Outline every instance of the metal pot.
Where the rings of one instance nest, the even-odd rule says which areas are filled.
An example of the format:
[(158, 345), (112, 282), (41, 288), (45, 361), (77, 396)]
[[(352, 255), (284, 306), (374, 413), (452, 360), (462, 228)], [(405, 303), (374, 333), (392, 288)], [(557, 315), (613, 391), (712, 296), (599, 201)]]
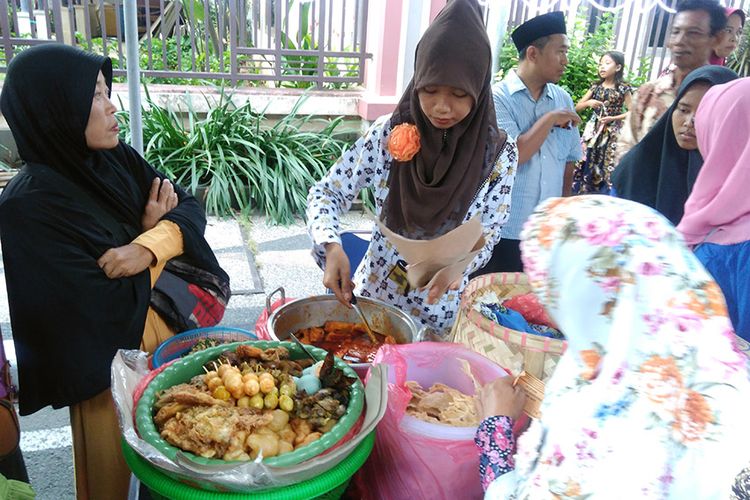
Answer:
[[(342, 305), (334, 295), (319, 295), (295, 300), (283, 305), (271, 313), (267, 322), (268, 333), (274, 340), (289, 340), (289, 334), (304, 328), (319, 326), (330, 320), (357, 323), (362, 322), (355, 311)], [(409, 315), (398, 309), (379, 300), (365, 297), (358, 297), (358, 303), (372, 329), (380, 333), (392, 335), (400, 345), (420, 341), (421, 334), (416, 324)], [(285, 293), (283, 287), (279, 287), (266, 297), (266, 310), (271, 311), (272, 297), (279, 292), (284, 302)], [(370, 363), (349, 363), (360, 374), (369, 368)]]

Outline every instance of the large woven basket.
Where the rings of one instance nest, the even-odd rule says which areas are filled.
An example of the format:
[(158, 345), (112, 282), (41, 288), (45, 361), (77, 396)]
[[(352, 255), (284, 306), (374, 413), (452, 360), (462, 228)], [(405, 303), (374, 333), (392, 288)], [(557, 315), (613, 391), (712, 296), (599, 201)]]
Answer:
[(451, 333), (452, 341), (463, 344), (515, 373), (519, 373), (522, 369), (538, 378), (546, 381), (553, 372), (559, 358), (566, 349), (567, 343), (563, 340), (554, 339), (506, 328), (486, 318), (473, 308), (475, 301), (488, 291), (494, 291), (501, 300), (524, 294), (531, 291), (526, 275), (522, 273), (497, 273), (479, 276), (470, 281), (464, 291), (457, 319)]

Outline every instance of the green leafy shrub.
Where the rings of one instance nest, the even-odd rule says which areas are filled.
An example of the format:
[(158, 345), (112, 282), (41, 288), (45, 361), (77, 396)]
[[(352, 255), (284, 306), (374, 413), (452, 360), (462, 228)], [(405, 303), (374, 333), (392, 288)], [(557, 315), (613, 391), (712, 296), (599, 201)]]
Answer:
[[(211, 9), (211, 19), (205, 23), (202, 4), (193, 0), (195, 18), (189, 15), (190, 9), (186, 10), (189, 27), (196, 35), (193, 41), (187, 34), (178, 38), (172, 34), (163, 39), (158, 36), (150, 38), (151, 54), (149, 59), (149, 39), (143, 38), (139, 43), (139, 63), (142, 71), (167, 71), (185, 73), (181, 76), (142, 76), (142, 82), (147, 83), (208, 85), (222, 83), (222, 78), (190, 78), (190, 72), (206, 72), (206, 60), (211, 73), (230, 73), (231, 53), (228, 46), (219, 55), (218, 40), (213, 43), (205, 43), (207, 29), (211, 40), (218, 36), (215, 32), (218, 13)], [(294, 34), (281, 33), (280, 43), (284, 48), (293, 50), (318, 51), (318, 44), (313, 42), (313, 36), (309, 29), (311, 3), (306, 3), (301, 6), (300, 30)], [(316, 77), (318, 73), (318, 55), (283, 54), (281, 58), (281, 73), (286, 76)], [(76, 33), (77, 42), (80, 47), (111, 58), (114, 69), (126, 70), (126, 61), (120, 59), (117, 37), (93, 38), (89, 43), (81, 33)], [(359, 73), (359, 60), (355, 57), (327, 57), (324, 66), (324, 75), (331, 77), (356, 77)], [(253, 60), (251, 55), (237, 54), (237, 64), (243, 74), (258, 74), (265, 65)], [(286, 88), (310, 88), (316, 86), (316, 82), (291, 79), (277, 82), (278, 86)], [(322, 84), (324, 89), (345, 89), (358, 85), (350, 82), (331, 82)], [(265, 86), (268, 82), (242, 79), (239, 84), (245, 86)], [(195, 63), (193, 68), (192, 44), (196, 44)], [(115, 77), (114, 81), (120, 83), (127, 81), (124, 77)]]
[[(310, 11), (313, 6), (311, 2), (300, 4), (300, 16), (299, 29), (294, 40), (291, 35), (283, 31), (280, 32), (280, 42), (282, 47), (286, 49), (309, 51), (315, 51), (319, 50), (319, 45), (313, 42), (313, 37), (310, 31)], [(305, 55), (287, 54), (281, 56), (281, 73), (286, 76), (300, 76), (309, 77), (317, 75), (320, 56), (314, 55)], [(330, 77), (353, 77), (358, 75), (359, 63), (356, 58), (338, 57), (329, 57), (324, 64), (324, 75)], [(289, 88), (310, 88), (316, 85), (315, 82), (298, 80), (284, 80), (277, 83), (280, 87)], [(350, 88), (353, 84), (346, 82), (328, 82), (323, 84), (323, 88), (336, 89)], [(294, 0), (287, 0), (291, 6)]]
[[(139, 52), (139, 63), (141, 71), (161, 71), (184, 72), (186, 76), (180, 77), (156, 77), (142, 76), (141, 80), (145, 83), (185, 84), (204, 85), (202, 84), (220, 83), (221, 79), (206, 79), (188, 78), (191, 71), (205, 71), (205, 62), (208, 57), (210, 72), (222, 72), (221, 59), (211, 51), (208, 55), (205, 51), (198, 50), (196, 54), (195, 69), (193, 67), (190, 37), (184, 36), (178, 41), (176, 37), (168, 37), (165, 42), (160, 38), (155, 37), (151, 39), (151, 61), (149, 65), (148, 40), (144, 39), (140, 41)], [(111, 58), (114, 70), (126, 70), (126, 60), (121, 60), (117, 48), (117, 38), (110, 38), (106, 39), (106, 51), (103, 38), (93, 38), (91, 42), (91, 51)], [(223, 56), (223, 72), (228, 72), (231, 61), (230, 51), (224, 51)], [(78, 45), (88, 51), (88, 44), (82, 34), (76, 33)], [(127, 82), (125, 77), (114, 77), (114, 81), (120, 83)], [(247, 85), (256, 83), (251, 81)], [(166, 54), (166, 66), (164, 62)]]
[[(256, 112), (247, 104), (236, 106), (222, 88), (218, 103), (207, 102), (210, 110), (204, 119), (190, 105), (185, 120), (177, 113), (159, 106), (147, 95), (148, 108), (143, 110), (144, 147), (146, 159), (171, 179), (204, 199), (208, 214), (228, 215), (237, 210), (246, 212), (257, 208), (274, 223), (285, 224), (292, 222), (295, 215), (303, 213), (306, 206), (306, 197), (311, 185), (324, 175), (348, 144), (336, 131), (344, 118), (328, 120), (299, 115), (299, 108), (307, 97), (301, 97), (290, 113), (271, 126), (264, 111)], [(129, 121), (126, 111), (117, 114), (120, 120), (123, 140), (129, 140)], [(308, 130), (316, 122), (323, 127), (317, 131)]]

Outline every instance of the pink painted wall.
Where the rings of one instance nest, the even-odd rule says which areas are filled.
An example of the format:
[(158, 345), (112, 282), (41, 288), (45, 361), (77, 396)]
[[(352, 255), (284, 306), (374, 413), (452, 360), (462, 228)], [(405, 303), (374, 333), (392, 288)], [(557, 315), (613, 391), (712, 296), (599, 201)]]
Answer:
[(431, 0), (430, 17), (430, 21), (434, 20), (437, 15), (444, 6), (446, 5), (447, 1), (445, 0)]
[[(400, 54), (402, 25), (406, 20), (405, 4), (404, 0), (379, 0), (370, 2), (370, 11), (368, 16), (367, 39), (368, 52), (373, 54), (372, 59), (367, 61), (365, 71), (365, 79), (366, 91), (360, 100), (358, 106), (358, 111), (361, 117), (367, 120), (373, 120), (394, 110), (401, 95), (397, 95), (399, 67), (403, 62)], [(446, 4), (447, 0), (429, 0), (429, 18), (431, 22)]]
[(366, 64), (365, 73), (366, 91), (360, 100), (358, 110), (361, 117), (367, 120), (373, 120), (379, 116), (392, 112), (400, 96), (396, 95), (398, 84), (398, 66), (400, 62), (400, 56), (399, 52), (401, 35), (401, 27), (404, 15), (404, 0), (382, 0), (375, 2), (370, 2), (371, 8), (379, 11), (371, 10), (368, 16), (367, 38), (368, 51), (374, 55)]

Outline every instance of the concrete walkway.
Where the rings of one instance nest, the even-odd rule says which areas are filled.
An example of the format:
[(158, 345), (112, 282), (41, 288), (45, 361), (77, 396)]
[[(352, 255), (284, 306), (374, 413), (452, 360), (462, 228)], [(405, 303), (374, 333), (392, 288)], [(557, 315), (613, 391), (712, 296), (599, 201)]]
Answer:
[[(304, 224), (301, 220), (287, 227), (267, 225), (263, 217), (255, 216), (242, 223), (234, 219), (209, 219), (206, 236), (222, 266), (230, 276), (233, 294), (221, 324), (252, 330), (265, 305), (265, 296), (282, 285), (285, 289), (287, 297), (303, 297), (325, 293), (322, 283), (322, 272), (315, 264), (310, 254), (310, 243)], [(22, 447), (31, 482), (37, 493), (37, 499), (74, 499), (72, 451), (68, 409), (54, 410), (48, 407), (32, 415), (21, 418), (22, 434)], [(5, 350), (12, 364), (16, 364), (13, 347), (3, 269), (0, 267), (0, 323)], [(362, 229), (370, 227), (371, 222), (359, 213), (351, 212), (342, 217), (342, 229)]]

